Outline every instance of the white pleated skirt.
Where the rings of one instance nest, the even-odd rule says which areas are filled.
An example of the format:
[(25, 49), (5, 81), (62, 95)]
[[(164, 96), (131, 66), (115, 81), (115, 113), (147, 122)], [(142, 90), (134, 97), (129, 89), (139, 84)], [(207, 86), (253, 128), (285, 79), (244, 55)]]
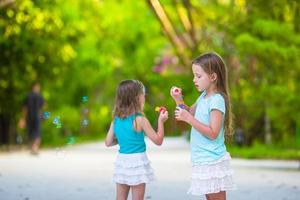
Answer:
[(226, 153), (223, 157), (216, 161), (205, 164), (194, 164), (192, 167), (191, 185), (188, 191), (188, 194), (197, 195), (199, 196), (212, 193), (217, 193), (221, 191), (225, 191), (232, 190), (236, 189), (236, 186), (233, 180), (233, 171), (230, 165), (231, 158), (229, 153)]
[(114, 165), (114, 169), (113, 180), (115, 183), (124, 184), (132, 186), (141, 184), (142, 183), (146, 183), (146, 184), (154, 180), (155, 180), (154, 170), (153, 169), (150, 164), (151, 164), (145, 152), (141, 153), (127, 154), (122, 154), (120, 153), (118, 154)]

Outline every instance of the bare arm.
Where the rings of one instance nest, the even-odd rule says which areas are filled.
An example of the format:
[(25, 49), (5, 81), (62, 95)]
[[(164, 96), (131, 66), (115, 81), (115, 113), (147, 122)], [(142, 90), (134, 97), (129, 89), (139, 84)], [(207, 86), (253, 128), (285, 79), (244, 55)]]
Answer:
[(206, 125), (197, 120), (197, 119), (188, 112), (186, 110), (178, 108), (175, 112), (175, 118), (186, 122), (192, 126), (199, 132), (203, 134), (205, 136), (213, 140), (217, 138), (220, 131), (222, 127), (222, 121), (223, 113), (220, 111), (215, 109), (210, 112), (210, 124), (208, 125)]
[(163, 143), (164, 133), (164, 123), (167, 119), (168, 117), (168, 113), (167, 111), (163, 112), (165, 113), (161, 112), (159, 117), (158, 119), (158, 123), (157, 132), (153, 129), (149, 121), (146, 117), (140, 117), (141, 125), (142, 128), (145, 133), (150, 140), (157, 145), (161, 145)]
[(196, 101), (191, 107), (190, 105), (190, 107), (185, 104), (183, 100), (175, 103), (177, 104), (175, 105), (179, 106), (180, 104), (184, 104), (185, 108), (185, 110), (187, 110), (190, 114), (194, 116), (195, 114), (196, 109), (197, 105)]
[(117, 141), (114, 135), (113, 128), (113, 122), (111, 122), (111, 124), (105, 140), (105, 145), (108, 147), (112, 146), (117, 144)]
[[(176, 104), (176, 106), (182, 105), (183, 104), (185, 109), (192, 115), (194, 116), (196, 110), (197, 104), (196, 102), (191, 106), (190, 107), (186, 105), (183, 99), (182, 93), (182, 89), (174, 86), (170, 89), (170, 94), (171, 96), (174, 100)], [(178, 93), (174, 93), (173, 90), (175, 88), (176, 88), (180, 91)]]
[(26, 120), (25, 119), (28, 111), (26, 106), (23, 106), (22, 109), (21, 113), (21, 117), (18, 123), (19, 128), (24, 129), (26, 126)]

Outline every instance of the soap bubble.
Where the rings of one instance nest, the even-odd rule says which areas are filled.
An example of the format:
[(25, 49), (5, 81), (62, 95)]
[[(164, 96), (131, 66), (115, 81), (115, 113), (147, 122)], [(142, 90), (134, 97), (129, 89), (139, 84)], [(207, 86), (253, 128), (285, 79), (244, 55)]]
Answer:
[(84, 126), (87, 126), (89, 122), (88, 119), (84, 119), (82, 122), (83, 127)]
[(61, 123), (60, 118), (61, 117), (58, 116), (54, 117), (53, 122), (53, 124), (57, 125), (56, 126), (56, 128), (62, 128), (62, 121)]
[(81, 100), (83, 103), (87, 103), (88, 101), (88, 96), (82, 96)]
[(88, 114), (89, 110), (89, 109), (86, 108), (82, 110), (83, 115), (84, 114)]
[(73, 136), (69, 137), (68, 140), (67, 145), (72, 145), (76, 143), (76, 138)]
[(50, 112), (46, 111), (44, 112), (43, 113), (42, 118), (46, 120), (47, 118), (48, 120), (51, 114)]
[(60, 118), (61, 117), (57, 116), (55, 118), (54, 116), (53, 123), (54, 124), (56, 125), (60, 123)]

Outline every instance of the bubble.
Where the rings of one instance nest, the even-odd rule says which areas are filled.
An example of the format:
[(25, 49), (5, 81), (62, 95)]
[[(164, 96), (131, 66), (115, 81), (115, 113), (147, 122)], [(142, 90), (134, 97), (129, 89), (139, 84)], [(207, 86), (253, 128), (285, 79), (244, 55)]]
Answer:
[(89, 109), (86, 108), (82, 110), (83, 114), (88, 114), (89, 110)]
[(68, 145), (72, 145), (76, 143), (76, 140), (74, 136), (72, 136), (68, 138), (67, 146)]
[(46, 111), (47, 112), (43, 112), (43, 114), (42, 118), (46, 120), (47, 118), (48, 120), (51, 114), (50, 112)]
[(84, 126), (87, 126), (89, 122), (88, 119), (84, 119), (82, 122), (83, 127)]
[(88, 101), (88, 96), (82, 96), (81, 100), (83, 103), (87, 103)]
[(56, 125), (60, 123), (60, 118), (61, 117), (57, 116), (55, 118), (54, 116), (53, 123), (54, 124)]
[(56, 126), (56, 128), (62, 128), (62, 121), (61, 123), (60, 118), (61, 117), (58, 116), (54, 117), (53, 122), (53, 124), (57, 125)]

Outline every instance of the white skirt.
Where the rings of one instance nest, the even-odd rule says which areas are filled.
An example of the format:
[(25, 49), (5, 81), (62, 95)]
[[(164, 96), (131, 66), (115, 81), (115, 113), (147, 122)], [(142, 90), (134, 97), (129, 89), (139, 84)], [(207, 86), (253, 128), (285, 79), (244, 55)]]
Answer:
[(142, 183), (148, 183), (154, 180), (155, 180), (154, 170), (152, 168), (145, 152), (141, 153), (127, 154), (123, 154), (119, 153), (115, 162), (114, 167), (113, 181), (120, 184), (124, 184), (132, 186), (141, 184)]
[(233, 171), (230, 165), (231, 158), (229, 153), (226, 153), (223, 157), (216, 161), (212, 162), (208, 164), (194, 164), (192, 167), (191, 185), (189, 191), (188, 189), (188, 194), (197, 195), (203, 195), (213, 193), (217, 193), (221, 191), (233, 190), (236, 189), (236, 185), (234, 184), (233, 177)]

